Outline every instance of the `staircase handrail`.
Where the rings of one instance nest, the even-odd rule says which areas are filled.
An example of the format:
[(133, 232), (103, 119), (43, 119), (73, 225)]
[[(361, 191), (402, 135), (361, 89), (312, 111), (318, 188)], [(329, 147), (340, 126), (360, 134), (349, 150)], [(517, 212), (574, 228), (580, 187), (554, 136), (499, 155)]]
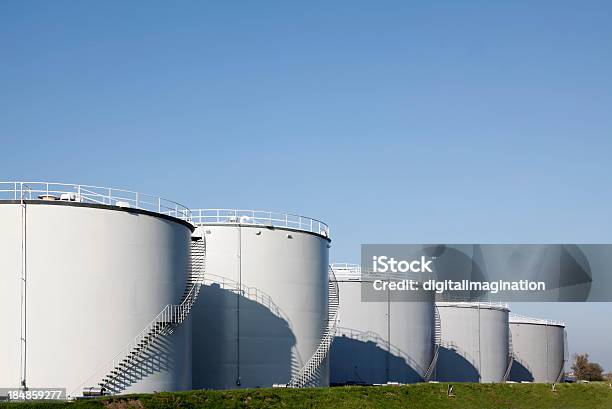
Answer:
[(332, 268), (329, 269), (328, 287), (333, 291), (330, 291), (328, 305), (328, 312), (325, 326), (322, 335), (322, 339), (314, 353), (306, 363), (288, 383), (288, 387), (303, 387), (307, 386), (313, 382), (313, 378), (321, 364), (327, 357), (332, 343), (336, 333), (338, 321), (339, 299), (339, 289), (337, 281)]
[(450, 349), (457, 353), (464, 358), (478, 371), (480, 371), (480, 366), (477, 362), (472, 356), (462, 349), (455, 343), (450, 341), (441, 341), (440, 346), (445, 348)]
[(92, 380), (101, 379), (118, 365), (125, 356), (136, 347), (153, 328), (157, 324), (163, 322), (172, 323), (172, 318), (175, 318), (174, 310), (180, 312), (176, 315), (181, 319), (176, 324), (181, 324), (186, 316), (182, 313), (185, 311), (189, 312), (195, 301), (199, 292), (204, 273), (203, 274), (204, 266), (197, 275), (198, 279), (193, 283), (187, 295), (184, 297), (180, 305), (168, 304), (131, 340), (109, 361), (102, 365), (77, 388), (70, 394), (72, 396), (82, 390), (84, 386), (90, 384)]
[(385, 348), (390, 353), (405, 360), (410, 366), (424, 374), (425, 369), (406, 353), (396, 346), (390, 343), (378, 333), (370, 330), (363, 330), (365, 331), (344, 327), (338, 327), (338, 333), (342, 336), (347, 336), (355, 340), (368, 342), (372, 342)]
[[(247, 293), (247, 298), (252, 300), (252, 295), (254, 295), (255, 301), (265, 306), (276, 316), (285, 320), (291, 327), (291, 322), (289, 318), (275, 302), (270, 295), (256, 287), (243, 284), (223, 276), (210, 273), (206, 273), (203, 280), (202, 284), (207, 285), (210, 283), (219, 285), (223, 289), (234, 292), (238, 292), (243, 296)], [(229, 285), (227, 284), (235, 286), (233, 287), (227, 286)]]
[(424, 381), (429, 381), (435, 369), (439, 355), (439, 351), (442, 340), (441, 337), (441, 320), (438, 308), (434, 303), (435, 320), (434, 329), (434, 354), (431, 362), (429, 366), (423, 376)]
[(505, 372), (502, 379), (502, 383), (505, 383), (508, 379), (509, 378), (514, 359), (513, 347), (512, 342), (512, 337), (511, 332), (512, 331), (508, 330), (508, 364)]

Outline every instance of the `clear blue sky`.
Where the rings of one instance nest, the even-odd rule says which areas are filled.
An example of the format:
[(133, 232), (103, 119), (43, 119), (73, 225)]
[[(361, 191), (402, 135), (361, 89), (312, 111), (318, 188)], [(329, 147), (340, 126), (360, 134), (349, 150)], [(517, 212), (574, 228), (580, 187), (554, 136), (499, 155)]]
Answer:
[[(612, 3), (607, 1), (419, 2), (396, 1), (298, 2), (27, 1), (0, 1), (0, 179), (37, 179), (113, 186), (160, 194), (195, 207), (233, 207), (286, 210), (323, 219), (333, 227), (332, 261), (359, 261), (359, 243), (394, 242), (532, 243), (565, 242), (589, 243), (612, 242), (612, 161)], [(517, 306), (518, 311), (567, 321), (572, 352), (585, 351), (612, 371), (612, 304)]]

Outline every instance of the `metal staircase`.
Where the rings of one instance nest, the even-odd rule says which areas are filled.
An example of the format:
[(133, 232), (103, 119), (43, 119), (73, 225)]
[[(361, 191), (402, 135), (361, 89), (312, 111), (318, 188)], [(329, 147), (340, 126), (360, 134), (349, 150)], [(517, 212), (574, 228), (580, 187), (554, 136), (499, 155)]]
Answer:
[(465, 359), (471, 366), (480, 372), (480, 368), (479, 361), (472, 356), (464, 350), (460, 348), (455, 342), (449, 341), (442, 341), (440, 346), (453, 351), (454, 352)]
[(426, 369), (420, 365), (420, 363), (410, 356), (410, 354), (402, 350), (396, 346), (390, 343), (387, 336), (383, 336), (373, 331), (367, 330), (363, 331), (339, 326), (337, 329), (337, 335), (362, 342), (370, 342), (374, 344), (382, 350), (394, 356), (402, 359), (411, 367), (416, 371), (419, 372), (425, 373)]
[(564, 356), (560, 371), (557, 376), (556, 379), (556, 383), (558, 383), (562, 381), (564, 376), (565, 370), (565, 364), (568, 363), (569, 356), (568, 343), (567, 336), (567, 332), (564, 327), (563, 335), (564, 337)]
[(429, 366), (425, 372), (423, 376), (424, 381), (429, 381), (434, 373), (437, 361), (439, 355), (439, 351), (442, 341), (442, 334), (441, 321), (439, 311), (437, 306), (435, 306), (435, 314), (434, 345), (434, 354), (431, 362)]
[(204, 238), (192, 238), (191, 249), (190, 268), (185, 290), (178, 305), (166, 305), (160, 313), (127, 345), (108, 363), (98, 370), (82, 385), (97, 385), (92, 387), (84, 387), (83, 396), (110, 394), (117, 394), (123, 391), (137, 380), (147, 354), (157, 341), (173, 333), (176, 328), (186, 320), (197, 298), (204, 279), (206, 247)]
[(275, 303), (271, 296), (256, 287), (248, 286), (226, 277), (210, 273), (206, 273), (202, 282), (203, 285), (210, 286), (217, 286), (221, 289), (232, 292), (257, 303), (267, 308), (273, 315), (286, 321), (290, 328), (292, 326), (291, 321), (287, 314)]
[(502, 383), (505, 383), (508, 379), (510, 375), (511, 370), (514, 359), (514, 356), (512, 340), (512, 336), (510, 331), (508, 331), (508, 365), (502, 379)]
[(337, 330), (339, 303), (339, 287), (333, 270), (330, 266), (329, 272), (328, 291), (328, 316), (323, 331), (321, 341), (314, 354), (307, 362), (289, 382), (286, 387), (299, 388), (316, 386), (317, 376), (322, 363), (326, 360)]

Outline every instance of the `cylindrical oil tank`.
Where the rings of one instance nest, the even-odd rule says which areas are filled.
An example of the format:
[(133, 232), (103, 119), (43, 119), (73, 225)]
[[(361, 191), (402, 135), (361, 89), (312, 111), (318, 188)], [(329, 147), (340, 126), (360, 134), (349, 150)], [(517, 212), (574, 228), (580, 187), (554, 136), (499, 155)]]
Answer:
[(330, 370), (330, 381), (332, 385), (365, 384), (363, 385), (382, 384), (390, 382), (410, 383), (423, 381), (434, 357), (435, 347), (435, 305), (433, 292), (418, 291), (418, 296), (405, 293), (401, 299), (391, 300), (389, 295), (385, 301), (362, 301), (362, 285), (371, 285), (362, 279), (360, 266), (348, 264), (333, 264), (331, 268), (338, 283), (340, 296), (339, 327), (331, 349)]
[(561, 322), (510, 314), (509, 322), (514, 360), (510, 374), (509, 380), (519, 382), (553, 383), (559, 381), (562, 377), (567, 354), (565, 325)]
[[(207, 246), (206, 269), (206, 283), (193, 311), (193, 388), (220, 389), (266, 387), (289, 383), (309, 361), (321, 343), (328, 316), (328, 265), (330, 241), (328, 227), (322, 222), (309, 218), (282, 213), (221, 209), (193, 210), (196, 233), (205, 237)], [(315, 385), (325, 386), (329, 383), (328, 364), (326, 360), (316, 367)]]
[(506, 304), (483, 303), (439, 302), (437, 306), (439, 311), (442, 333), (442, 340), (437, 362), (436, 373), (436, 380), (440, 381), (492, 383), (504, 381), (510, 364), (509, 333), (508, 320), (509, 310)]
[[(66, 388), (67, 395), (79, 397), (85, 387), (99, 388), (98, 384), (106, 374), (102, 372), (149, 323), (169, 304), (178, 304), (185, 289), (190, 257), (191, 224), (160, 211), (168, 202), (129, 192), (73, 185), (10, 182), (0, 184), (0, 320), (0, 385), (7, 387), (52, 388)], [(191, 389), (190, 323), (185, 323), (142, 357), (138, 373), (127, 374), (122, 380), (122, 392), (146, 392)], [(156, 200), (154, 210), (146, 210), (143, 200)]]

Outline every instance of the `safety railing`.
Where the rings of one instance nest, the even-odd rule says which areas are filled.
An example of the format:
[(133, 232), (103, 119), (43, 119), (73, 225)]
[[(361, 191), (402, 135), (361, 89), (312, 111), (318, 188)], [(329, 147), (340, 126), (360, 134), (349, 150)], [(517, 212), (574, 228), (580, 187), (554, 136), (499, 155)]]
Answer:
[(522, 360), (518, 355), (513, 353), (512, 360), (514, 366), (514, 361), (522, 366), (523, 366), (528, 373), (533, 374), (533, 371), (526, 361)]
[(430, 364), (424, 374), (422, 378), (426, 381), (430, 381), (434, 373), (439, 355), (439, 351), (442, 341), (442, 333), (441, 320), (439, 312), (438, 307), (434, 305), (434, 353)]
[(334, 272), (335, 276), (337, 280), (342, 280), (357, 281), (361, 280), (361, 267), (359, 264), (343, 263), (334, 263), (329, 266)]
[(344, 337), (363, 342), (372, 342), (379, 348), (390, 353), (392, 355), (404, 359), (414, 370), (418, 372), (421, 377), (424, 377), (427, 369), (422, 367), (418, 362), (407, 353), (391, 343), (381, 335), (371, 330), (361, 330), (345, 327), (337, 327), (337, 336)]
[(557, 383), (561, 381), (564, 375), (565, 371), (565, 366), (569, 361), (569, 352), (568, 345), (567, 332), (564, 328), (564, 334), (563, 332), (564, 340), (564, 355), (560, 370), (557, 376), (556, 381)]
[(418, 282), (423, 282), (431, 277), (426, 273), (402, 272), (374, 272), (371, 268), (367, 269), (363, 269), (359, 264), (343, 263), (334, 263), (330, 265), (334, 270), (337, 280), (342, 281), (363, 281), (367, 282), (375, 280), (387, 280), (391, 281), (400, 280), (412, 280)]
[(504, 383), (508, 381), (511, 371), (514, 360), (514, 355), (512, 337), (511, 331), (508, 331), (508, 349), (507, 366), (502, 379), (502, 383)]
[(0, 200), (30, 200), (75, 202), (106, 205), (127, 208), (132, 208), (150, 211), (189, 221), (191, 220), (191, 212), (186, 206), (170, 200), (147, 194), (120, 189), (87, 185), (46, 182), (0, 182)]
[(455, 301), (449, 302), (446, 301), (442, 302), (436, 302), (437, 307), (453, 307), (476, 308), (491, 308), (498, 309), (509, 310), (509, 304), (502, 302), (487, 301), (473, 302), (461, 302), (463, 301), (453, 302)]
[(312, 356), (300, 370), (292, 378), (287, 385), (289, 387), (295, 387), (300, 388), (310, 386), (316, 386), (316, 378), (322, 364), (327, 358), (336, 334), (339, 317), (339, 311), (340, 295), (336, 277), (334, 275), (334, 270), (330, 267), (329, 271), (328, 290), (328, 317), (322, 330), (320, 343)]
[(565, 327), (564, 322), (560, 321), (545, 319), (536, 318), (513, 313), (509, 315), (509, 323), (519, 323), (534, 324), (547, 325)]
[(284, 212), (280, 212), (256, 210), (222, 209), (196, 209), (192, 211), (192, 220), (195, 225), (220, 224), (255, 225), (267, 226), (291, 229), (319, 234), (325, 237), (330, 237), (330, 230), (328, 225), (323, 222), (316, 219)]
[(101, 366), (68, 396), (74, 397), (85, 388), (90, 389), (100, 386), (105, 391), (110, 394), (122, 392), (121, 380), (132, 368), (134, 360), (139, 358), (150, 345), (161, 336), (169, 335), (169, 329), (183, 323), (191, 311), (199, 295), (201, 286), (204, 280), (206, 251), (206, 246), (204, 240), (192, 241), (192, 256), (190, 263), (188, 290), (183, 297), (180, 304), (168, 304), (128, 343), (109, 361)]
[(480, 374), (480, 365), (476, 359), (458, 346), (459, 345), (452, 341), (445, 341), (443, 340), (440, 345), (442, 347), (453, 351), (462, 357), (471, 364), (473, 368), (475, 368)]
[(207, 273), (203, 279), (202, 284), (207, 286), (216, 285), (223, 290), (238, 294), (267, 308), (274, 315), (286, 321), (291, 328), (291, 321), (287, 315), (274, 301), (270, 295), (256, 287), (248, 286), (226, 277), (210, 273)]

